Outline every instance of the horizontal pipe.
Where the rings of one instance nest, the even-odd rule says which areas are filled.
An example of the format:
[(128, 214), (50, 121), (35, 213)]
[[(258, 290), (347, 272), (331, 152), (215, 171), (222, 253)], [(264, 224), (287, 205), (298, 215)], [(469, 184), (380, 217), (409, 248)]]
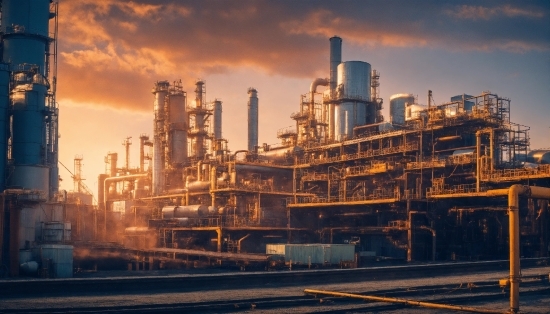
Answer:
[(351, 298), (371, 301), (393, 303), (397, 303), (404, 304), (412, 306), (416, 306), (439, 309), (444, 309), (461, 311), (478, 313), (482, 313), (501, 314), (506, 312), (469, 307), (452, 305), (440, 304), (435, 303), (411, 300), (389, 297), (382, 297), (363, 295), (347, 293), (327, 291), (323, 290), (305, 289), (304, 293), (308, 294), (319, 295), (325, 295), (330, 296)]
[(121, 181), (133, 180), (141, 178), (147, 178), (148, 174), (146, 173), (144, 174), (138, 174), (121, 176), (113, 177), (109, 177), (104, 180), (104, 203), (105, 209), (107, 208), (108, 194), (108, 187), (109, 189), (108, 183), (120, 182)]

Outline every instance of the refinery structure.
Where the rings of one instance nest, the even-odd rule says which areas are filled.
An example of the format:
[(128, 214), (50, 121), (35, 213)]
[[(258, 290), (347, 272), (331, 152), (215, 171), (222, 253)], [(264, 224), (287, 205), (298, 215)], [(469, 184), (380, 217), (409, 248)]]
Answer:
[[(429, 90), (425, 104), (409, 93), (394, 94), (389, 100), (390, 118), (385, 120), (381, 113), (383, 101), (379, 96), (380, 74), (365, 61), (342, 61), (342, 39), (334, 36), (330, 41), (329, 77), (313, 79), (308, 93), (302, 95), (297, 111), (291, 114), (296, 126), (278, 130), (279, 145), (273, 146), (258, 143), (259, 92), (254, 88), (248, 88), (248, 144), (246, 149), (232, 151), (222, 133), (222, 101), (206, 102), (206, 82), (198, 79), (194, 92), (189, 94), (182, 90), (181, 82), (157, 81), (153, 86), (154, 135), (140, 135), (140, 166), (132, 169), (127, 162), (121, 168), (117, 163), (117, 154), (111, 153), (105, 158), (107, 173), (99, 176), (97, 235), (111, 241), (123, 238), (127, 246), (151, 245), (162, 249), (190, 249), (234, 253), (264, 253), (275, 244), (354, 244), (358, 255), (401, 260), (476, 260), (508, 258), (508, 200), (496, 192), (516, 184), (546, 187), (550, 186), (550, 152), (542, 150), (530, 151), (528, 127), (513, 123), (510, 116), (511, 100), (486, 91), (476, 96), (460, 94), (446, 103), (436, 105)], [(548, 256), (549, 233), (548, 203), (526, 198), (521, 204), (519, 225), (522, 255), (535, 257)]]
[[(377, 260), (422, 261), (482, 260), (548, 256), (550, 240), (549, 195), (545, 188), (550, 187), (550, 150), (530, 150), (528, 127), (513, 123), (510, 99), (486, 91), (474, 96), (460, 91), (446, 103), (434, 104), (431, 90), (423, 100), (407, 92), (394, 94), (385, 104), (379, 94), (381, 74), (364, 61), (342, 61), (342, 38), (331, 37), (327, 78), (315, 78), (291, 115), (296, 125), (276, 132), (281, 144), (272, 146), (258, 142), (261, 91), (249, 87), (248, 92), (248, 134), (247, 148), (231, 149), (222, 132), (222, 100), (207, 101), (205, 80), (197, 80), (194, 92), (184, 92), (181, 81), (152, 81), (153, 135), (139, 134), (140, 164), (132, 168), (129, 156), (132, 137), (124, 138), (125, 155), (109, 152), (105, 158), (106, 172), (99, 175), (97, 196), (82, 184), (82, 155), (74, 158), (74, 192), (58, 190), (58, 111), (55, 99), (56, 69), (57, 3), (46, 0), (2, 1), (0, 85), (0, 187), (2, 191), (0, 217), (0, 263), (14, 277), (21, 271), (45, 271), (61, 278), (73, 275), (73, 252), (85, 250), (124, 252), (132, 261), (147, 262), (152, 268), (165, 258), (195, 259), (215, 266), (230, 262), (240, 265), (269, 261), (270, 252), (283, 256), (292, 245), (310, 245), (338, 251), (341, 244), (352, 248), (351, 257), (321, 260), (321, 265), (348, 262), (356, 266)], [(382, 104), (389, 106), (390, 117), (381, 116)], [(511, 281), (520, 274), (518, 263), (511, 274)]]

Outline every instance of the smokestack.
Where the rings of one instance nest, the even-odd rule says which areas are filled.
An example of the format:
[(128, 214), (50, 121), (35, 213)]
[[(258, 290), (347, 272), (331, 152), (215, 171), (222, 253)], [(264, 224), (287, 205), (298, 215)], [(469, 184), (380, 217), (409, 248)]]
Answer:
[[(329, 39), (330, 43), (330, 78), (329, 76), (330, 84), (330, 95), (331, 99), (336, 99), (337, 77), (337, 69), (338, 65), (342, 62), (342, 40), (339, 36), (335, 36)], [(335, 134), (335, 103), (331, 102), (328, 106), (328, 136), (329, 140), (334, 140)]]
[(257, 90), (252, 87), (248, 89), (249, 98), (248, 105), (248, 150), (253, 152), (258, 145), (258, 103)]
[(337, 84), (337, 67), (342, 61), (342, 40), (339, 36), (335, 36), (329, 39), (330, 43), (330, 87), (332, 96), (334, 97)]
[(219, 100), (215, 100), (214, 104), (213, 113), (213, 132), (214, 138), (215, 140), (222, 139), (222, 102)]

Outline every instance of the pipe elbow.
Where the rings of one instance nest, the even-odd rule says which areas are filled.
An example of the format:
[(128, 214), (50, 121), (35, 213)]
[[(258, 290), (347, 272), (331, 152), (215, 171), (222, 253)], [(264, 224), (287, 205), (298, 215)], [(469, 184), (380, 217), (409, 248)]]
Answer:
[(310, 92), (315, 94), (317, 86), (328, 86), (329, 82), (329, 79), (327, 78), (317, 78), (311, 83), (310, 88)]

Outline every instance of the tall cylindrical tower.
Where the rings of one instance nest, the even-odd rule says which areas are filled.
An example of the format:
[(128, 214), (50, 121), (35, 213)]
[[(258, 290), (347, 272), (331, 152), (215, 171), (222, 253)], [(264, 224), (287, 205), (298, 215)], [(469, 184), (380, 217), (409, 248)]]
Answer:
[(220, 139), (222, 139), (222, 102), (219, 100), (215, 100), (213, 105), (213, 131), (214, 141)]
[(4, 34), (3, 39), (3, 58), (4, 62), (10, 63), (14, 71), (20, 70), (24, 64), (38, 67), (38, 73), (46, 76), (45, 59), (45, 52), (50, 40), (49, 36), (50, 0), (4, 0), (2, 3), (2, 23), (1, 30)]
[(6, 167), (8, 147), (8, 133), (9, 119), (8, 115), (9, 99), (9, 85), (10, 79), (9, 66), (6, 64), (0, 64), (0, 192), (4, 190), (6, 186), (6, 180), (5, 182), (6, 174)]
[(153, 163), (152, 186), (152, 192), (154, 196), (159, 195), (163, 190), (165, 184), (164, 175), (164, 153), (166, 145), (165, 116), (165, 100), (168, 93), (169, 85), (169, 81), (158, 81), (152, 91), (154, 95), (154, 114), (155, 118), (154, 123)]
[(249, 99), (248, 104), (248, 145), (247, 149), (250, 151), (254, 151), (254, 150), (258, 145), (258, 116), (259, 112), (258, 103), (257, 90), (251, 87), (248, 90)]
[(329, 39), (330, 43), (330, 88), (333, 93), (336, 89), (337, 83), (337, 69), (338, 65), (342, 62), (342, 40), (339, 36), (334, 36)]
[(186, 95), (182, 89), (181, 82), (176, 82), (170, 90), (170, 94), (168, 96), (167, 108), (168, 112), (168, 143), (170, 166), (175, 167), (182, 164), (186, 161), (188, 155), (187, 146), (188, 148), (187, 138), (188, 120), (185, 106), (186, 100)]
[[(57, 136), (57, 110), (53, 101), (47, 105), (47, 99), (54, 99), (47, 77), (49, 73), (49, 47), (52, 40), (49, 36), (49, 19), (55, 16), (50, 10), (50, 0), (4, 0), (2, 4), (2, 23), (1, 27), (3, 46), (2, 58), (4, 63), (9, 63), (14, 82), (10, 93), (12, 114), (11, 139), (11, 157), (13, 164), (8, 180), (8, 184), (30, 189), (40, 190), (51, 198), (57, 190), (57, 139), (50, 135)], [(0, 128), (6, 129), (7, 118), (3, 123), (0, 117)]]
[[(329, 76), (330, 84), (330, 98), (331, 100), (336, 98), (337, 76), (337, 69), (338, 65), (342, 62), (342, 40), (339, 36), (335, 36), (329, 39), (330, 43), (330, 78)], [(335, 137), (335, 102), (331, 101), (328, 105), (328, 138), (333, 141)]]

